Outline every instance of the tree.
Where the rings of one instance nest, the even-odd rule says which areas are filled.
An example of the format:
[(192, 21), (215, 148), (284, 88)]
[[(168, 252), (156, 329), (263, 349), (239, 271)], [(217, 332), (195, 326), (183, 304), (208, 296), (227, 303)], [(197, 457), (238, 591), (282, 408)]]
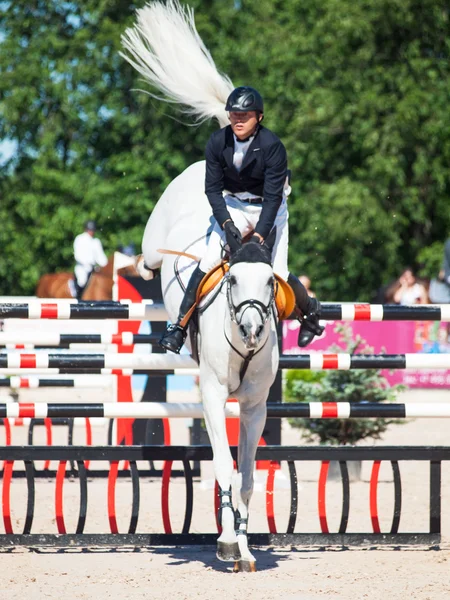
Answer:
[(38, 278), (43, 273), (73, 267), (72, 242), (87, 218), (95, 218), (99, 224), (99, 234), (110, 254), (118, 245), (133, 242), (139, 247), (146, 220), (164, 187), (193, 160), (198, 160), (207, 135), (207, 127), (200, 131), (182, 127), (164, 114), (167, 109), (143, 94), (132, 90), (139, 87), (135, 73), (119, 55), (121, 34), (135, 16), (128, 2), (66, 2), (39, 0), (33, 3), (19, 0), (0, 4), (3, 11), (0, 27), (4, 34), (1, 44), (0, 69), (0, 137), (17, 141), (17, 153), (7, 164), (1, 180), (2, 200), (0, 213), (4, 226), (0, 231), (2, 254), (0, 261), (1, 294), (33, 293)]

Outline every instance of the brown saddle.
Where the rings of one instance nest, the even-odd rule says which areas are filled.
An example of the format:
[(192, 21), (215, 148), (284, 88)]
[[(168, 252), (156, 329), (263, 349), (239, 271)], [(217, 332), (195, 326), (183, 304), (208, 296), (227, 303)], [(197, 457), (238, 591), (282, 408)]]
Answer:
[[(204, 276), (198, 288), (196, 301), (180, 323), (181, 326), (184, 327), (201, 301), (205, 297), (218, 286), (229, 269), (229, 263), (224, 261), (214, 268)], [(274, 291), (275, 303), (277, 310), (279, 320), (287, 319), (293, 312), (296, 306), (294, 293), (290, 285), (279, 276), (274, 273)]]

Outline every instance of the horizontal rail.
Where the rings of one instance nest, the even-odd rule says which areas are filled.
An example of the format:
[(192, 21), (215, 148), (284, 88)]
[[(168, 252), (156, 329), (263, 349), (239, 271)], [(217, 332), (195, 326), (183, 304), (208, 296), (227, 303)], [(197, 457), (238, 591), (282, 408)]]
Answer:
[[(163, 446), (140, 445), (136, 446), (0, 446), (0, 460), (16, 461), (25, 460), (44, 460), (75, 461), (97, 460), (116, 461), (148, 461), (152, 460), (187, 461), (201, 460), (212, 461), (213, 457), (212, 447), (208, 445), (188, 446)], [(321, 461), (326, 460), (347, 461), (351, 460), (384, 461), (450, 461), (450, 446), (338, 446), (334, 447), (320, 446), (274, 446), (258, 446), (255, 460), (284, 461)], [(230, 450), (233, 458), (237, 459), (237, 446), (231, 446)]]
[(0, 378), (0, 387), (4, 387), (14, 389), (29, 389), (53, 387), (71, 387), (79, 389), (106, 388), (110, 388), (114, 385), (114, 381), (112, 377), (104, 376), (100, 377), (96, 375), (79, 375), (75, 378), (61, 378), (57, 379), (41, 378), (35, 376), (25, 377), (13, 376), (9, 378)]
[[(141, 303), (117, 302), (59, 302), (44, 300), (34, 299), (26, 303), (0, 303), (0, 319), (14, 318), (31, 319), (140, 319), (155, 321), (167, 321), (167, 313), (163, 305), (145, 301)], [(403, 321), (413, 320), (450, 322), (450, 305), (417, 305), (409, 306), (348, 303), (339, 304), (329, 303), (322, 303), (321, 318), (325, 320), (360, 321)]]
[(163, 304), (155, 304), (150, 300), (141, 303), (117, 302), (104, 302), (68, 303), (41, 302), (37, 300), (32, 300), (24, 304), (0, 303), (0, 319), (18, 318), (23, 319), (104, 319), (167, 321), (167, 313)]
[(26, 353), (18, 352), (11, 352), (7, 354), (0, 354), (0, 368), (18, 368), (25, 369), (46, 368), (59, 368), (126, 369), (165, 370), (171, 370), (179, 368), (197, 368), (197, 363), (187, 355), (181, 356), (173, 354), (136, 354), (100, 353), (85, 354), (67, 353), (55, 353), (44, 351)]
[[(163, 546), (167, 547), (180, 546), (212, 546), (215, 550), (217, 542), (217, 534), (209, 533), (174, 533), (170, 534), (158, 533), (142, 533), (128, 534), (124, 533), (108, 534), (101, 533), (67, 534), (0, 534), (0, 547), (12, 548), (16, 546), (45, 548), (46, 547), (55, 548), (118, 547), (122, 548), (128, 546), (149, 548)], [(370, 547), (395, 545), (396, 547), (407, 546), (433, 546), (441, 543), (441, 534), (420, 533), (381, 533), (377, 534), (369, 533), (331, 533), (327, 534), (311, 533), (274, 534), (268, 533), (248, 533), (248, 543), (252, 546), (272, 546), (280, 548), (287, 548), (311, 546), (320, 546), (321, 552), (328, 549), (336, 552), (336, 547)]]
[[(187, 355), (163, 354), (138, 354), (98, 353), (84, 354), (41, 351), (27, 353), (17, 352), (10, 352), (6, 354), (0, 354), (0, 374), (6, 369), (21, 369), (25, 370), (44, 369), (121, 369), (169, 371), (180, 369), (197, 369), (197, 363)], [(280, 356), (279, 368), (286, 369), (334, 370), (365, 369), (431, 369), (450, 369), (450, 354), (429, 354), (415, 353), (390, 355), (386, 354), (374, 354), (317, 353), (313, 354), (287, 355)]]
[(34, 369), (16, 368), (0, 368), (0, 377), (19, 376), (30, 373), (33, 375), (79, 375), (94, 376), (103, 375), (101, 376), (122, 375), (128, 376), (135, 375), (157, 376), (178, 375), (189, 375), (196, 376), (200, 373), (198, 368), (159, 369), (140, 369), (126, 368), (122, 369), (102, 368), (79, 367), (75, 368), (69, 367), (67, 368), (38, 368)]
[[(201, 403), (176, 403), (156, 402), (134, 403), (125, 402), (93, 403), (80, 404), (76, 403), (13, 403), (0, 403), (0, 418), (33, 418), (82, 417), (131, 418), (135, 419), (148, 418), (203, 418), (203, 411)], [(414, 403), (406, 404), (402, 403), (382, 404), (378, 403), (318, 402), (307, 403), (267, 404), (267, 416), (271, 418), (292, 417), (325, 419), (330, 418), (413, 418), (417, 417), (442, 418), (450, 417), (450, 405), (439, 403)], [(239, 417), (239, 403), (233, 402), (226, 405), (225, 412), (227, 417), (235, 418)]]
[(53, 347), (66, 348), (75, 347), (78, 345), (89, 345), (93, 344), (107, 346), (121, 345), (124, 346), (131, 346), (139, 344), (156, 344), (161, 337), (161, 333), (141, 334), (133, 334), (132, 332), (112, 333), (84, 334), (66, 334), (41, 331), (36, 332), (26, 331), (18, 332), (0, 332), (0, 347), (4, 347), (7, 349), (31, 349), (35, 347)]

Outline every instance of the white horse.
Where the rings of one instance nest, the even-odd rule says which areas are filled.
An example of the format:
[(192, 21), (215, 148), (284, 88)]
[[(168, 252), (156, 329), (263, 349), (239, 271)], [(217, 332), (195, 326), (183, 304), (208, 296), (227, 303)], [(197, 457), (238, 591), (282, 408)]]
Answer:
[[(266, 400), (278, 368), (277, 319), (274, 307), (274, 277), (270, 261), (272, 238), (263, 246), (250, 242), (233, 256), (225, 281), (215, 299), (199, 316), (200, 388), (206, 424), (213, 451), (214, 471), (220, 490), (220, 516), (222, 531), (218, 539), (217, 556), (223, 560), (236, 561), (235, 570), (255, 570), (255, 559), (248, 547), (247, 536), (248, 509), (253, 489), (253, 476), (256, 451), (266, 421)], [(225, 101), (234, 87), (228, 78), (219, 74), (210, 55), (196, 32), (192, 10), (181, 8), (177, 0), (171, 0), (165, 4), (153, 2), (137, 12), (137, 23), (132, 29), (128, 29), (122, 39), (126, 51), (123, 55), (148, 81), (162, 91), (167, 99), (187, 107), (184, 111), (196, 116), (198, 120), (215, 117), (221, 126), (226, 125)], [(212, 225), (212, 212), (204, 192), (205, 164), (200, 161), (187, 169), (168, 186), (155, 207), (147, 223), (142, 242), (143, 258), (138, 267), (144, 277), (151, 278), (152, 272), (144, 268), (161, 269), (164, 302), (171, 321), (175, 322), (186, 284), (196, 263), (194, 259), (159, 253), (160, 248), (179, 251), (201, 257), (205, 250), (208, 231)], [(232, 394), (240, 403), (240, 432), (237, 464), (240, 484), (237, 492), (237, 511), (233, 510), (231, 492), (233, 462), (228, 443), (225, 422), (225, 403)]]

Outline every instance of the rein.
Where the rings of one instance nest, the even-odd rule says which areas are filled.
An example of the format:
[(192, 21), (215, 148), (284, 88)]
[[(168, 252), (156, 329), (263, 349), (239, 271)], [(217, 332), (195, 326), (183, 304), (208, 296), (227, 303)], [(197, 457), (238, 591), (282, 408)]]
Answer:
[(262, 346), (255, 352), (254, 350), (250, 350), (248, 355), (244, 356), (238, 349), (234, 347), (230, 340), (228, 338), (225, 331), (224, 332), (225, 338), (230, 346), (244, 361), (241, 366), (239, 374), (240, 380), (240, 385), (244, 378), (248, 368), (249, 364), (253, 357), (257, 355), (265, 346), (267, 342), (268, 338), (267, 338)]
[(195, 255), (185, 252), (181, 251), (177, 251), (165, 249), (158, 249), (157, 252), (161, 254), (174, 255), (178, 256), (179, 257), (186, 257), (198, 262), (200, 262), (201, 258)]

